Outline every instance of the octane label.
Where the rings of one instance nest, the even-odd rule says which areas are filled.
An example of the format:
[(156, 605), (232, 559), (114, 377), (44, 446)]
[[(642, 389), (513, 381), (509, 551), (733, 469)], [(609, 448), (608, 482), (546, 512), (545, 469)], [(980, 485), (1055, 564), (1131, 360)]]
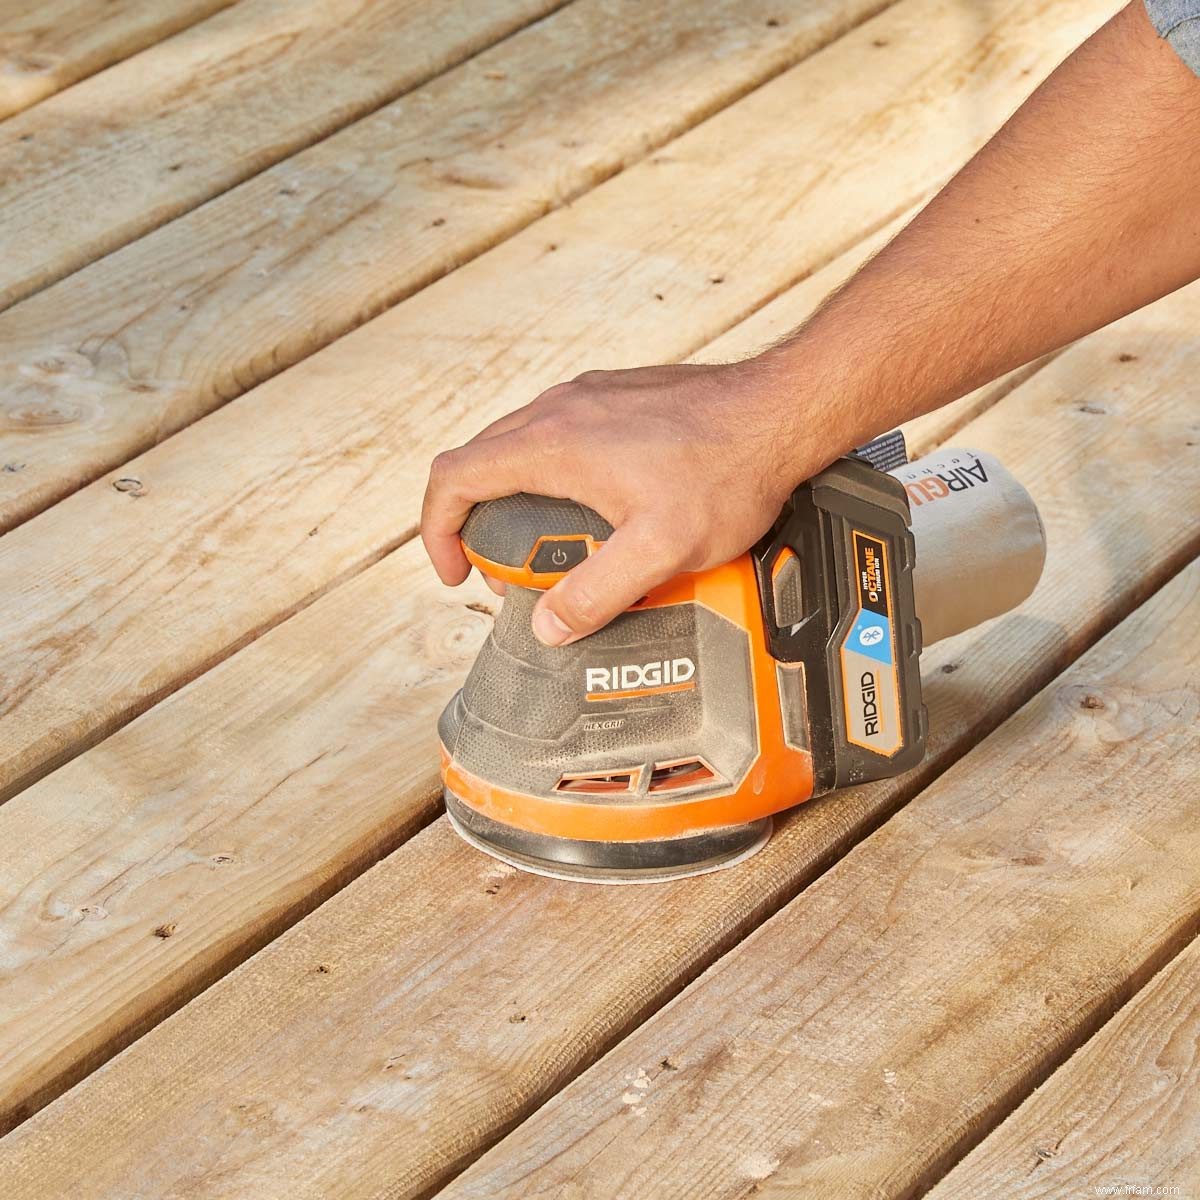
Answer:
[(852, 534), (858, 598), (858, 613), (840, 648), (847, 741), (887, 757), (894, 755), (902, 746), (894, 627), (887, 544), (877, 537), (855, 530)]

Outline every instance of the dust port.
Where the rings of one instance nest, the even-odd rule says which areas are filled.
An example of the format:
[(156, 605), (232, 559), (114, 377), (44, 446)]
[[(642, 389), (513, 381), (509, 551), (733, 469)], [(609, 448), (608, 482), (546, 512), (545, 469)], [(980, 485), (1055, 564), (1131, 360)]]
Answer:
[(626, 770), (606, 773), (590, 773), (564, 774), (556, 784), (554, 790), (561, 793), (594, 794), (634, 793), (640, 772), (639, 767)]
[(686, 759), (656, 764), (651, 775), (648, 791), (652, 793), (674, 790), (710, 782), (717, 778), (716, 772), (702, 758), (695, 757)]

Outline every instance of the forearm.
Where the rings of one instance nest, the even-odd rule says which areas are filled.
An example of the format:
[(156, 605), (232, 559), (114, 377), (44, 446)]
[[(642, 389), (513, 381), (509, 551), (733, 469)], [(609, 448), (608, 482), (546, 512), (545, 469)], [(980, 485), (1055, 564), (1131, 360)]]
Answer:
[(800, 379), (807, 394), (816, 388), (829, 414), (825, 429), (813, 430), (810, 407), (794, 436), (802, 456), (831, 458), (878, 432), (941, 405), (1200, 276), (1200, 82), (1155, 33), (1138, 0), (1114, 18), (1060, 67), (989, 143), (901, 234), (791, 338), (760, 357), (761, 366), (778, 382)]

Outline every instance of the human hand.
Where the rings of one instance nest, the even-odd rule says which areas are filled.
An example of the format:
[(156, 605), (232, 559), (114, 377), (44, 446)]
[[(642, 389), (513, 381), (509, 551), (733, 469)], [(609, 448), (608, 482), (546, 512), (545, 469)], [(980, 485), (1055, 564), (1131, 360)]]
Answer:
[(610, 540), (542, 596), (532, 616), (535, 635), (547, 645), (563, 645), (597, 630), (653, 588), (684, 571), (697, 571), (728, 561), (752, 545), (771, 525), (794, 487), (850, 447), (825, 441), (825, 453), (814, 449), (823, 440), (800, 420), (795, 396), (781, 387), (769, 362), (762, 359), (727, 365), (677, 365), (588, 373), (547, 390), (529, 404), (496, 421), (463, 446), (439, 455), (433, 462), (423, 509), (421, 535), (442, 582), (457, 586), (471, 571), (458, 535), (474, 503), (522, 492), (572, 499), (594, 509), (615, 527)]

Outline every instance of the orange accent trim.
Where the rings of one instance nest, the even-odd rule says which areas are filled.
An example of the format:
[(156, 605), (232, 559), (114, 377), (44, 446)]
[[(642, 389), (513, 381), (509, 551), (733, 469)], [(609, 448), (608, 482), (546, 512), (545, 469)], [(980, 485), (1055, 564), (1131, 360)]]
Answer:
[(771, 573), (772, 582), (774, 582), (784, 565), (791, 559), (796, 557), (795, 552), (790, 546), (785, 546), (776, 557), (772, 566)]
[[(499, 823), (542, 835), (580, 840), (631, 842), (669, 838), (720, 827), (747, 823), (792, 807), (811, 797), (813, 788), (812, 756), (807, 752), (788, 746), (784, 737), (775, 659), (768, 652), (754, 568), (748, 555), (701, 573), (682, 574), (652, 592), (635, 607), (642, 609), (690, 603), (700, 604), (727, 618), (748, 635), (759, 753), (745, 776), (729, 793), (690, 800), (670, 792), (638, 802), (603, 803), (576, 800), (566, 793), (538, 797), (509, 791), (469, 774), (443, 752), (443, 778), (447, 787), (463, 802)], [(702, 675), (693, 682), (704, 687)]]
[(602, 693), (587, 693), (585, 699), (589, 702), (600, 702), (604, 701), (626, 699), (662, 694), (680, 692), (694, 689), (695, 685), (693, 680), (674, 684), (642, 689), (632, 689)]

